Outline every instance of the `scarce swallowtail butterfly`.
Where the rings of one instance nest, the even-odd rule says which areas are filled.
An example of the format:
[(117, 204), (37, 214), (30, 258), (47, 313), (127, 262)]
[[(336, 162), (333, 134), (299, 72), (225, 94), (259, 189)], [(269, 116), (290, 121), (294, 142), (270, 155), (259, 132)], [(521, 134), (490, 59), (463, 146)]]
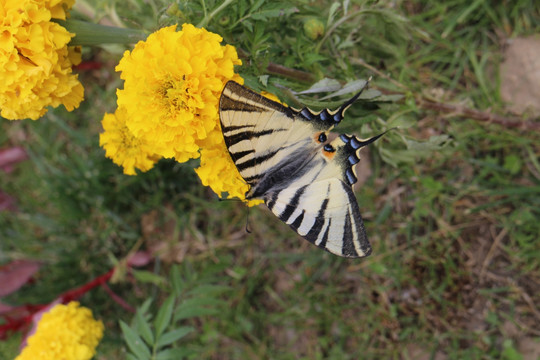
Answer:
[(250, 90), (230, 80), (225, 86), (220, 98), (219, 113), (223, 136), (230, 155), (241, 176), (250, 187), (246, 194), (246, 199), (263, 199), (268, 207), (275, 215), (308, 241), (336, 255), (352, 258), (363, 257), (371, 254), (371, 247), (366, 235), (358, 204), (352, 189), (353, 184), (357, 181), (354, 166), (360, 159), (359, 151), (382, 135), (363, 140), (351, 135), (342, 134), (330, 142), (328, 135), (330, 130), (342, 121), (345, 110), (360, 96), (362, 90), (335, 111), (325, 109), (317, 113), (307, 108), (296, 110), (282, 105)]

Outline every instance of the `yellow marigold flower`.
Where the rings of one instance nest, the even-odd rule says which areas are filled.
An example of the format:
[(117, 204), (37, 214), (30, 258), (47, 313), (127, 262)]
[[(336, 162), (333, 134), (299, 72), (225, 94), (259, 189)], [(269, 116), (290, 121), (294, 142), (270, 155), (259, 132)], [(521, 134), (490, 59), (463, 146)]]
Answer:
[[(204, 147), (201, 149), (200, 166), (194, 170), (201, 180), (202, 184), (211, 188), (218, 196), (222, 196), (222, 193), (227, 193), (229, 198), (236, 197), (245, 201), (245, 193), (249, 190), (249, 186), (241, 177), (228, 152), (222, 135), (220, 134), (212, 134), (209, 139), (215, 144), (211, 147)], [(262, 200), (252, 200), (248, 202), (249, 206), (257, 205), (263, 202)]]
[(121, 77), (125, 81), (123, 90), (118, 90), (118, 105), (126, 108), (129, 120), (126, 124), (135, 136), (151, 145), (155, 153), (164, 157), (173, 157), (180, 162), (199, 157), (199, 149), (211, 133), (219, 130), (218, 103), (221, 91), (228, 80), (233, 80), (243, 83), (243, 79), (234, 73), (234, 65), (241, 64), (234, 47), (220, 45), (222, 39), (219, 35), (197, 28), (190, 24), (184, 24), (181, 31), (176, 31), (176, 26), (163, 28), (152, 34), (144, 41), (139, 42), (131, 52), (127, 51), (116, 69), (122, 72)]
[(66, 10), (73, 4), (75, 0), (3, 0), (0, 4), (0, 77), (0, 101), (1, 115), (8, 119), (39, 118), (47, 111), (46, 106), (56, 107), (62, 104), (70, 111), (77, 107), (83, 98), (83, 88), (76, 76), (72, 74), (72, 65), (80, 63), (80, 53), (75, 53), (67, 45), (74, 35), (50, 19), (66, 19)]
[(28, 339), (27, 345), (15, 360), (56, 360), (60, 359), (79, 360), (90, 360), (95, 354), (95, 349), (103, 335), (104, 327), (102, 321), (97, 321), (93, 318), (91, 310), (84, 307), (80, 307), (78, 302), (71, 302), (66, 305), (59, 304), (55, 306), (48, 312), (43, 315), (37, 326), (36, 332)]
[(131, 132), (126, 125), (127, 113), (124, 107), (119, 107), (114, 114), (105, 114), (102, 123), (104, 132), (100, 134), (100, 144), (106, 151), (106, 157), (112, 159), (115, 164), (123, 167), (125, 175), (135, 175), (135, 167), (143, 172), (152, 168), (159, 157), (153, 152), (153, 148), (144, 140), (136, 138)]

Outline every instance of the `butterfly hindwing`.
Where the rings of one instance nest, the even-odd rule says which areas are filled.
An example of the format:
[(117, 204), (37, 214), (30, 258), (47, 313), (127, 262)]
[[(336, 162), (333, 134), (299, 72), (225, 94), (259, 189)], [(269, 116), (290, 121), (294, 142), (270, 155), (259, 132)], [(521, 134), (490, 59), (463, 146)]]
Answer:
[(371, 247), (367, 239), (357, 202), (351, 187), (337, 179), (327, 179), (322, 181), (318, 181), (295, 188), (287, 188), (272, 194), (266, 202), (271, 211), (300, 235), (313, 244), (334, 254), (346, 257), (362, 257), (371, 254)]
[(264, 198), (267, 205), (273, 213), (307, 240), (324, 249), (337, 255), (348, 257), (361, 257), (369, 255), (371, 250), (364, 227), (357, 201), (352, 190), (352, 186), (356, 181), (356, 174), (354, 166), (360, 159), (359, 152), (362, 146), (372, 140), (363, 141), (353, 136), (343, 135), (328, 143), (329, 147), (322, 146), (318, 151), (317, 155), (304, 166), (302, 174), (296, 174), (295, 180), (286, 186), (273, 188), (269, 190)]
[(326, 110), (316, 113), (306, 108), (295, 110), (268, 99), (230, 80), (225, 86), (220, 101), (220, 119), (224, 139), (232, 159), (244, 180), (251, 186), (246, 195), (247, 199), (262, 198), (272, 212), (308, 241), (334, 254), (346, 257), (361, 257), (369, 255), (371, 248), (366, 236), (359, 208), (351, 186), (357, 181), (354, 166), (360, 159), (359, 152), (362, 147), (376, 140), (379, 136), (366, 140), (361, 140), (353, 136), (342, 135), (331, 141), (327, 139), (328, 131), (342, 120), (344, 112), (360, 94), (358, 94), (335, 111)]

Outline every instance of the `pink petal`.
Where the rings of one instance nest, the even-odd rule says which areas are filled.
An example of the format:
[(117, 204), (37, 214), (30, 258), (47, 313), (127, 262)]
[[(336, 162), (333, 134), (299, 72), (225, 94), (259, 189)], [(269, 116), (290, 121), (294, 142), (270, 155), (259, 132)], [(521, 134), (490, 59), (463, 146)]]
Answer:
[(4, 171), (10, 173), (13, 169), (13, 165), (19, 162), (26, 160), (28, 156), (25, 150), (21, 146), (12, 147), (3, 149), (0, 149), (0, 169)]
[(147, 264), (152, 260), (152, 256), (147, 252), (142, 251), (138, 251), (127, 258), (127, 263), (128, 265), (138, 267), (143, 266)]
[(39, 270), (40, 266), (38, 262), (27, 260), (17, 260), (1, 267), (0, 268), (0, 297), (5, 296), (16, 291), (25, 284), (26, 284), (33, 274)]

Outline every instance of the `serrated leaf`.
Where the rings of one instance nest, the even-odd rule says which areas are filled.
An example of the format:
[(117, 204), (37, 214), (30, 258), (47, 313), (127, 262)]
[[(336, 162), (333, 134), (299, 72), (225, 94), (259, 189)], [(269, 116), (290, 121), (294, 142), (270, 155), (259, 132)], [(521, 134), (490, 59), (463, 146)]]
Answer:
[(216, 315), (221, 312), (217, 309), (213, 308), (191, 307), (180, 307), (176, 312), (174, 318), (175, 322), (184, 319), (210, 315)]
[(193, 331), (194, 329), (193, 327), (189, 327), (185, 326), (187, 327), (181, 327), (163, 334), (158, 341), (156, 345), (158, 349), (159, 348), (169, 345), (180, 339)]
[(127, 345), (130, 350), (138, 360), (145, 360), (150, 359), (151, 355), (150, 351), (139, 335), (125, 323), (122, 321), (120, 321), (120, 326), (125, 340)]
[(176, 299), (174, 295), (170, 295), (165, 301), (158, 311), (156, 318), (154, 322), (155, 332), (155, 337), (158, 342), (161, 335), (171, 322), (172, 315), (175, 302)]
[(135, 319), (134, 323), (135, 327), (138, 332), (142, 337), (146, 343), (150, 345), (154, 343), (154, 337), (149, 323), (144, 317), (142, 311), (138, 309), (135, 315)]

